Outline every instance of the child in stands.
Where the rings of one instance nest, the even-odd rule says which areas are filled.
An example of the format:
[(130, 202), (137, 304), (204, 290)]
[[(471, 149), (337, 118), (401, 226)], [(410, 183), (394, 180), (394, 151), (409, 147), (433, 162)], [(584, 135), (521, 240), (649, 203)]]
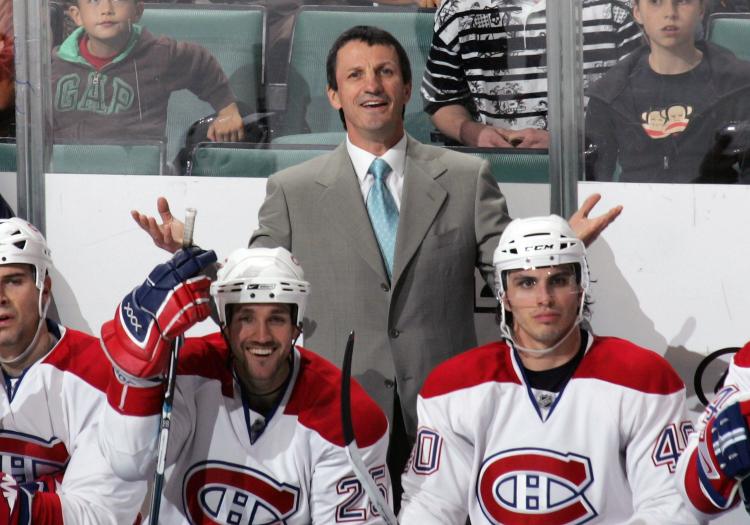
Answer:
[(244, 138), (242, 120), (227, 78), (216, 59), (204, 48), (188, 42), (179, 42), (164, 36), (156, 37), (138, 24), (144, 8), (142, 0), (78, 0), (68, 8), (68, 14), (79, 27), (54, 51), (52, 59), (52, 88), (55, 138), (64, 140), (111, 139), (121, 142), (131, 139), (148, 139), (159, 140), (164, 138), (169, 96), (174, 90), (187, 89), (212, 105), (218, 114), (208, 133), (209, 139), (217, 141), (238, 141)]
[(706, 182), (727, 183), (740, 181), (750, 168), (750, 159), (746, 160), (748, 144), (735, 143), (741, 134), (732, 132), (731, 126), (750, 119), (750, 63), (739, 60), (728, 50), (707, 42), (695, 42), (695, 32), (704, 14), (705, 0), (634, 0), (633, 16), (642, 27), (647, 43), (615, 66), (588, 91), (589, 100), (586, 119), (586, 133), (590, 147), (586, 175), (589, 180), (613, 180), (618, 162), (622, 170), (619, 180), (633, 182)]

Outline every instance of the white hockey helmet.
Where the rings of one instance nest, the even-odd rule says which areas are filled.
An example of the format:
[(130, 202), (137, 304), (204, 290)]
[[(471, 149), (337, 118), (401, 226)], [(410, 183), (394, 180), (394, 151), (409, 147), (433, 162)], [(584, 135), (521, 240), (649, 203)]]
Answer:
[[(503, 337), (510, 340), (517, 349), (536, 355), (544, 355), (556, 349), (580, 323), (583, 319), (589, 284), (589, 274), (583, 241), (577, 238), (567, 222), (558, 215), (515, 219), (507, 226), (502, 235), (493, 257), (495, 272), (496, 295), (501, 304), (500, 314), (500, 330)], [(555, 344), (543, 349), (525, 348), (515, 341), (513, 331), (509, 325), (508, 315), (503, 304), (505, 293), (504, 272), (520, 269), (525, 270), (561, 265), (572, 264), (578, 265), (581, 293), (577, 317), (567, 333)]]
[(32, 224), (18, 217), (6, 219), (0, 219), (0, 265), (13, 264), (29, 264), (35, 268), (35, 283), (38, 290), (43, 290), (45, 278), (52, 265), (51, 255), (45, 239), (41, 232)]
[(505, 228), (493, 257), (495, 272), (496, 295), (500, 300), (505, 293), (503, 275), (507, 271), (517, 269), (531, 269), (568, 264), (578, 264), (580, 268), (580, 285), (584, 292), (588, 291), (589, 277), (584, 244), (582, 240), (578, 239), (568, 223), (562, 217), (555, 215), (515, 219)]
[(302, 326), (310, 285), (305, 279), (302, 268), (290, 252), (283, 248), (243, 248), (236, 250), (229, 255), (218, 272), (216, 281), (211, 284), (210, 292), (216, 304), (220, 324), (225, 327), (228, 323), (226, 308), (228, 304), (262, 303), (274, 303), (291, 304), (296, 306), (296, 326)]

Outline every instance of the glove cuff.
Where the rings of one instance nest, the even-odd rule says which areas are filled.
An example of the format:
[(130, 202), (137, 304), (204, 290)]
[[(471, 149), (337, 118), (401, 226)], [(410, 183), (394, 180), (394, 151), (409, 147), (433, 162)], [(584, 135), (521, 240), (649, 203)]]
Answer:
[(169, 352), (167, 347), (170, 343), (159, 336), (155, 329), (150, 339), (142, 346), (131, 339), (128, 332), (123, 326), (119, 316), (119, 308), (114, 320), (107, 321), (103, 324), (101, 330), (101, 340), (104, 351), (114, 366), (128, 377), (151, 378), (163, 376), (168, 365)]
[[(113, 366), (107, 389), (108, 404), (119, 413), (125, 415), (146, 417), (160, 413), (166, 386), (161, 378), (149, 380), (130, 376)], [(128, 382), (128, 377), (132, 378), (136, 381)]]

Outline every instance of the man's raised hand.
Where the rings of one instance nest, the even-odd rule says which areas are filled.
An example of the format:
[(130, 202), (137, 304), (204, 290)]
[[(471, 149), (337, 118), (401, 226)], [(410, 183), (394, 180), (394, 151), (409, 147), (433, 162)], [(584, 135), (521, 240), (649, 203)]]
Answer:
[(172, 215), (167, 199), (160, 196), (157, 200), (157, 209), (161, 219), (162, 223), (158, 224), (157, 220), (152, 216), (147, 215), (135, 210), (131, 210), (131, 215), (135, 221), (152, 239), (155, 245), (171, 253), (177, 252), (182, 246), (182, 241), (184, 229), (184, 223)]
[(576, 234), (578, 238), (582, 240), (586, 246), (591, 245), (601, 232), (619, 216), (623, 208), (621, 205), (615, 206), (605, 213), (596, 217), (589, 217), (590, 213), (602, 196), (599, 193), (590, 195), (576, 212), (572, 215), (568, 221), (571, 227)]

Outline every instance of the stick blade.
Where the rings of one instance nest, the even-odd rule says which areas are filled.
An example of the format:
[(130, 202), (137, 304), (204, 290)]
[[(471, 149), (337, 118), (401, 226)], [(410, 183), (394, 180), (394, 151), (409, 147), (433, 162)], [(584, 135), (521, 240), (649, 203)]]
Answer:
[(345, 445), (351, 444), (355, 440), (351, 411), (351, 369), (355, 336), (353, 330), (349, 335), (346, 345), (342, 370), (341, 401), (341, 405), (342, 427)]

